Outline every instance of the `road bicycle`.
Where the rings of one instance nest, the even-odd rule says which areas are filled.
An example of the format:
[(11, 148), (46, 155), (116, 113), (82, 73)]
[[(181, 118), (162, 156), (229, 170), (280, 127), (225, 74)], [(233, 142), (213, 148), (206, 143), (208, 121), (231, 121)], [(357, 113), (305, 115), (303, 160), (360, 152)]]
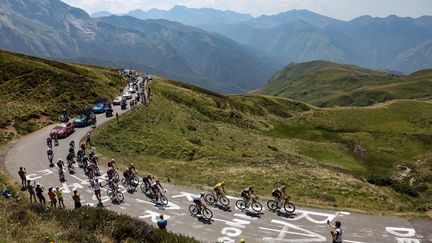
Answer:
[(115, 185), (111, 185), (113, 186), (108, 189), (107, 190), (107, 195), (111, 200), (115, 199), (118, 202), (122, 202), (124, 201), (124, 197), (123, 193), (119, 191), (118, 187)]
[(189, 206), (189, 210), (191, 214), (195, 217), (199, 214), (201, 214), (204, 219), (209, 220), (213, 217), (213, 215), (212, 211), (205, 206), (203, 205), (201, 209), (198, 209), (196, 205), (197, 204), (193, 204)]
[[(159, 192), (157, 192), (158, 196), (158, 199), (162, 205), (167, 206), (169, 202), (168, 203), (168, 199), (159, 189)], [(151, 199), (152, 197), (152, 201), (153, 199), (157, 204), (156, 195), (152, 189), (149, 189), (149, 195)]]
[(293, 213), (295, 210), (295, 206), (293, 203), (289, 202), (290, 197), (288, 197), (282, 202), (278, 202), (275, 200), (270, 200), (267, 202), (267, 206), (271, 211), (275, 211), (282, 208), (287, 212), (289, 213)]
[(258, 213), (262, 211), (262, 205), (256, 200), (259, 198), (250, 198), (249, 202), (247, 202), (243, 199), (237, 200), (236, 203), (237, 208), (243, 210), (250, 207), (254, 212)]
[(218, 196), (214, 191), (211, 191), (211, 194), (209, 194), (205, 195), (204, 200), (210, 205), (212, 205), (218, 202), (223, 206), (227, 207), (230, 203), (229, 199), (224, 195), (221, 192)]

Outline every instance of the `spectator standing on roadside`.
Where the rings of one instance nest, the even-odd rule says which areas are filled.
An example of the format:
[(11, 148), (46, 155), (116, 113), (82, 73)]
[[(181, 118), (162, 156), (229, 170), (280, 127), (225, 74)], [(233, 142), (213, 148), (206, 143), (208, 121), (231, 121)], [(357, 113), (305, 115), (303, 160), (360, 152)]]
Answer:
[(40, 184), (37, 184), (35, 190), (36, 195), (38, 198), (40, 203), (46, 204), (46, 202), (45, 198), (43, 194), (43, 186), (42, 188)]
[(327, 220), (327, 224), (332, 228), (336, 230), (335, 231), (331, 231), (332, 241), (334, 243), (342, 243), (342, 239), (343, 231), (341, 227), (341, 222), (339, 221), (335, 221), (335, 224), (330, 224), (330, 222), (331, 221)]
[(81, 208), (80, 196), (77, 191), (78, 190), (75, 190), (73, 191), (74, 195), (72, 197), (74, 201), (75, 209)]
[(55, 193), (57, 197), (59, 205), (59, 207), (60, 209), (64, 209), (65, 208), (64, 201), (61, 189), (58, 187), (56, 187), (56, 189)]
[(101, 187), (103, 187), (100, 181), (96, 178), (93, 185), (94, 190), (96, 198), (98, 199), (99, 203), (103, 203), (101, 201)]
[(51, 201), (51, 207), (52, 207), (56, 208), (57, 204), (57, 201), (55, 193), (54, 194), (53, 189), (51, 186), (48, 190), (48, 195)]
[(26, 187), (28, 192), (29, 192), (30, 199), (30, 203), (32, 203), (32, 197), (34, 200), (34, 202), (38, 202), (36, 201), (35, 188), (35, 181), (33, 181), (33, 185), (31, 185), (31, 181), (29, 180), (27, 180), (27, 187)]
[(89, 145), (90, 148), (92, 146), (91, 141), (91, 134), (89, 131), (87, 134), (86, 145)]
[(25, 168), (21, 167), (20, 168), (18, 172), (19, 175), (21, 179), (22, 183), (22, 187), (25, 188), (26, 186), (26, 172)]
[(157, 222), (157, 224), (159, 228), (159, 229), (164, 230), (166, 230), (167, 222), (167, 221), (168, 220), (164, 219), (164, 215), (161, 213), (159, 217), (160, 218)]

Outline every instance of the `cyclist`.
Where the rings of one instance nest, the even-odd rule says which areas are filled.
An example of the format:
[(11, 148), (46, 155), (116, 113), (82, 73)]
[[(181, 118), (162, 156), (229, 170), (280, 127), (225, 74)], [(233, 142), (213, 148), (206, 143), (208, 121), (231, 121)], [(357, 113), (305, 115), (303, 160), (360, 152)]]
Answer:
[(85, 151), (84, 152), (85, 155), (86, 146), (85, 142), (84, 144), (83, 142), (80, 146), (81, 150)]
[(130, 183), (130, 181), (133, 177), (134, 176), (132, 171), (129, 167), (123, 174), (123, 175), (128, 183), (129, 185)]
[(143, 183), (145, 184), (146, 188), (150, 188), (151, 184), (153, 183), (151, 175), (146, 175), (148, 176), (143, 177)]
[(217, 183), (214, 187), (214, 191), (215, 191), (218, 198), (222, 195), (221, 188), (222, 188), (223, 193), (226, 193), (224, 188), (225, 182), (223, 179), (221, 182)]
[(114, 159), (112, 159), (107, 163), (109, 164), (107, 164), (109, 168), (113, 168), (115, 170), (117, 166), (116, 167), (116, 163)]
[(52, 164), (52, 160), (53, 160), (54, 153), (52, 149), (52, 148), (49, 147), (47, 150), (47, 155), (50, 163)]
[(203, 201), (204, 195), (205, 195), (202, 191), (200, 194), (193, 197), (193, 201), (198, 210), (198, 214), (201, 214), (201, 212), (205, 205)]
[(67, 158), (68, 163), (73, 163), (74, 162), (73, 158), (74, 160), (74, 155), (71, 153), (68, 154), (66, 160)]
[(254, 195), (257, 199), (258, 197), (253, 190), (252, 186), (249, 186), (245, 188), (241, 193), (241, 197), (245, 200), (246, 204), (247, 205), (248, 205), (252, 195)]
[(94, 162), (92, 163), (97, 163), (95, 151), (94, 153), (94, 150), (92, 150), (89, 155), (88, 158), (89, 156), (90, 161)]
[(57, 163), (58, 168), (59, 166), (59, 171), (63, 171), (64, 164), (63, 160), (59, 159)]
[(128, 167), (128, 168), (133, 174), (134, 176), (136, 174), (136, 170), (134, 166), (134, 163), (130, 163)]
[(75, 151), (74, 147), (70, 146), (69, 149), (69, 154), (75, 155)]
[(114, 168), (110, 167), (108, 167), (107, 172), (106, 171), (108, 178), (108, 180), (113, 180), (114, 178), (114, 172), (115, 172)]
[(75, 144), (74, 140), (70, 140), (72, 141), (69, 143), (69, 145), (71, 148), (75, 148)]
[(165, 190), (160, 183), (159, 179), (158, 181), (157, 179), (156, 181), (152, 183), (150, 189), (151, 187), (152, 192), (154, 193), (156, 202), (159, 200), (160, 189), (164, 190), (165, 192)]
[(285, 186), (283, 185), (279, 187), (272, 190), (272, 194), (270, 194), (274, 197), (278, 204), (278, 208), (280, 203), (281, 198), (288, 198), (288, 196), (285, 190)]
[(50, 136), (48, 136), (46, 140), (47, 142), (47, 146), (51, 148), (52, 146), (52, 137)]

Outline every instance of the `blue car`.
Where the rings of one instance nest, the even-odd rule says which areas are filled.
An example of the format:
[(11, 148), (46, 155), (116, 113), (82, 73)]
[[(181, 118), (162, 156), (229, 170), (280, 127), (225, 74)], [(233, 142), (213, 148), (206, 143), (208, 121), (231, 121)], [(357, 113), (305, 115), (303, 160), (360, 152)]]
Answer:
[(99, 114), (97, 113), (102, 113), (106, 112), (106, 111), (108, 108), (108, 104), (106, 103), (100, 103), (96, 105), (92, 108), (93, 113)]
[(75, 127), (86, 127), (86, 126), (94, 124), (96, 121), (96, 117), (94, 113), (91, 113), (87, 115), (80, 115), (73, 120), (73, 123)]

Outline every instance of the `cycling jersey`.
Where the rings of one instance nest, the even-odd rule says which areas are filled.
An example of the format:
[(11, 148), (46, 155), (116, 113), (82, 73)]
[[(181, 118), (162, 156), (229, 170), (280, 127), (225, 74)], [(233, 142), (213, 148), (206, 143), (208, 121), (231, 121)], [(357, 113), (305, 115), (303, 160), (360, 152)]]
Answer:
[(219, 189), (223, 187), (223, 183), (217, 183), (214, 187), (214, 189)]

